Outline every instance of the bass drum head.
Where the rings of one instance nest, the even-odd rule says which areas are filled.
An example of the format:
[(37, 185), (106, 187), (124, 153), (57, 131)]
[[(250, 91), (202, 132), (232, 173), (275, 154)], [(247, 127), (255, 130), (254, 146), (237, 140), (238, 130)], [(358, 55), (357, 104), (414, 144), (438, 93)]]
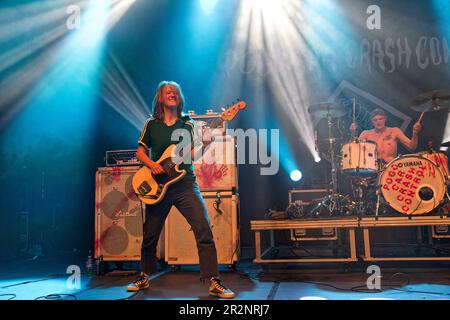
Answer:
[(445, 183), (443, 175), (433, 162), (419, 155), (411, 154), (413, 155), (405, 155), (398, 157), (387, 164), (380, 176), (379, 183), (383, 196), (387, 203), (394, 209), (402, 214), (415, 215), (429, 213), (441, 203), (445, 193)]

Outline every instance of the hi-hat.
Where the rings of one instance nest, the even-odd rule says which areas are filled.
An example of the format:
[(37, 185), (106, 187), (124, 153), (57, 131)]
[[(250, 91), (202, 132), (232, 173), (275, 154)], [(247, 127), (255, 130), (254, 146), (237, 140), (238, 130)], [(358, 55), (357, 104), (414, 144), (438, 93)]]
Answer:
[(438, 111), (444, 109), (450, 109), (450, 91), (446, 90), (434, 90), (422, 94), (416, 97), (411, 103), (410, 107), (414, 110), (420, 112), (427, 112)]
[(320, 104), (313, 105), (308, 108), (308, 112), (317, 118), (328, 118), (328, 116), (332, 117), (333, 118), (338, 118), (343, 116), (346, 114), (346, 110), (343, 106), (332, 103), (318, 103)]

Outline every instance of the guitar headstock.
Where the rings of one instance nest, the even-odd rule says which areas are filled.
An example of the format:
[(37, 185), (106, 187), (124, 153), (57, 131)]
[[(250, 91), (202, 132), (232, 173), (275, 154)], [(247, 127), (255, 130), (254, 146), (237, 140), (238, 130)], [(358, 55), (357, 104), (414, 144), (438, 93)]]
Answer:
[(238, 100), (238, 102), (237, 102), (232, 106), (223, 111), (221, 115), (221, 119), (224, 121), (230, 121), (234, 119), (234, 118), (240, 110), (245, 109), (247, 106), (245, 101), (242, 101)]

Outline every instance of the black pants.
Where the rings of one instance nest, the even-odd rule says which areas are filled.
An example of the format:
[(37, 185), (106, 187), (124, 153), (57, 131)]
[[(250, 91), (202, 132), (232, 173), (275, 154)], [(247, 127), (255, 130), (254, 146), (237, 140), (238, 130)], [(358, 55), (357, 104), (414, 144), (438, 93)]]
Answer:
[(141, 253), (141, 270), (147, 274), (155, 273), (157, 269), (156, 249), (158, 240), (167, 216), (173, 204), (186, 219), (192, 228), (196, 240), (200, 265), (200, 278), (207, 279), (218, 276), (218, 269), (217, 254), (214, 241), (209, 222), (207, 210), (196, 181), (182, 180), (170, 186), (163, 200), (155, 205), (147, 205), (145, 211), (145, 222), (143, 226), (143, 239)]

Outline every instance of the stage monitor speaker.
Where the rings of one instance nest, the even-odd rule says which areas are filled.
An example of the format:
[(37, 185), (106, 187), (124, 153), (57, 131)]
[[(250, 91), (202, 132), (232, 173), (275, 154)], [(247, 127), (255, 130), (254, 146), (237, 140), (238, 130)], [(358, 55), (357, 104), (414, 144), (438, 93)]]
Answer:
[[(238, 196), (229, 191), (223, 192), (202, 192), (208, 212), (211, 227), (215, 242), (218, 258), (218, 263), (224, 265), (233, 265), (239, 258), (240, 252), (239, 247)], [(190, 226), (180, 212), (174, 206), (170, 212), (165, 225), (165, 260), (170, 265), (176, 265), (199, 264), (198, 253), (194, 235)]]
[[(104, 261), (138, 261), (141, 259), (142, 225), (143, 208), (141, 202), (134, 193), (132, 187), (132, 180), (133, 176), (140, 167), (110, 167), (98, 168), (96, 173), (95, 230), (94, 257)], [(158, 259), (164, 259), (164, 229), (159, 240), (157, 251)]]

